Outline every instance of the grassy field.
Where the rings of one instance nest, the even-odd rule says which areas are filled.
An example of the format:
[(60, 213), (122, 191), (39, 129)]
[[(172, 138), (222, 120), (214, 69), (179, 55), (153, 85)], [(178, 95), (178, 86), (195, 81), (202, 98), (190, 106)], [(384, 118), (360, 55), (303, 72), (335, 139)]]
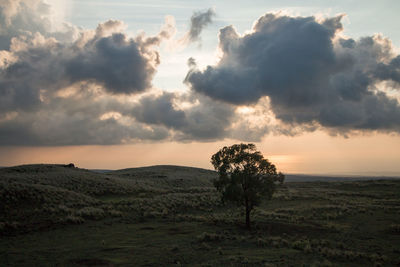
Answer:
[(288, 182), (279, 187), (272, 200), (257, 208), (252, 214), (253, 230), (246, 230), (243, 225), (243, 209), (233, 206), (222, 206), (211, 180), (217, 176), (214, 172), (195, 168), (171, 166), (159, 166), (130, 169), (100, 173), (58, 165), (27, 165), (0, 169), (0, 266), (177, 266), (181, 265), (222, 266), (398, 266), (400, 262), (400, 180), (343, 181), (327, 182), (316, 181), (308, 182)]

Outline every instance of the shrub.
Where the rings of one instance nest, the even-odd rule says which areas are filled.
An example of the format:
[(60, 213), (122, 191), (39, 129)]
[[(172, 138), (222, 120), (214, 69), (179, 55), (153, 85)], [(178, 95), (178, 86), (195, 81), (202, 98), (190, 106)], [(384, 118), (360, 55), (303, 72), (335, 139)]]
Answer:
[(292, 248), (300, 250), (303, 250), (304, 251), (306, 247), (310, 249), (311, 249), (310, 242), (307, 240), (296, 240), (296, 241), (292, 243)]
[(104, 217), (105, 215), (104, 210), (99, 208), (89, 207), (84, 207), (76, 212), (76, 215), (84, 218), (93, 219), (100, 219)]
[(117, 210), (111, 209), (106, 212), (113, 217), (121, 217), (123, 216), (122, 212)]
[(75, 224), (81, 224), (85, 222), (85, 221), (82, 217), (70, 215), (65, 218), (65, 222)]
[(210, 233), (204, 232), (196, 238), (199, 239), (197, 240), (204, 242), (216, 241), (220, 241), (224, 240), (224, 236), (222, 235)]

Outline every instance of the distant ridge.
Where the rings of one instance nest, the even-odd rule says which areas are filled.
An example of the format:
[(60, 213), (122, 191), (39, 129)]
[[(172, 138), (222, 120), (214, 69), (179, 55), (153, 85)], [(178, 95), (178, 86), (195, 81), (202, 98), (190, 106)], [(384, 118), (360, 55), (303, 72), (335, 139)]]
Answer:
[(156, 169), (161, 170), (161, 169), (168, 170), (178, 170), (176, 169), (185, 170), (195, 170), (215, 173), (215, 171), (198, 167), (185, 166), (177, 165), (151, 165), (149, 166), (137, 167), (114, 170), (115, 172), (120, 171), (140, 170), (152, 170)]
[[(216, 175), (216, 171), (196, 167), (173, 165), (151, 165), (153, 166), (136, 167), (132, 168), (128, 168), (117, 170), (92, 170), (94, 171), (113, 174), (119, 175), (138, 174), (136, 175), (143, 174), (160, 173), (165, 172), (171, 175), (174, 173), (178, 174), (189, 173), (192, 171), (197, 172), (204, 174)], [(388, 176), (378, 175), (374, 176), (362, 175), (334, 175), (326, 174), (328, 175), (316, 174), (318, 175), (310, 174), (286, 174), (285, 182), (314, 182), (318, 181), (325, 182), (355, 181), (380, 180), (387, 180), (400, 179), (400, 176)]]
[[(215, 177), (216, 172), (212, 170), (197, 167), (173, 165), (152, 165), (150, 166), (136, 167), (113, 170), (107, 169), (88, 169), (80, 168), (77, 165), (74, 169), (78, 170), (89, 171), (94, 173), (127, 176), (143, 176), (166, 175), (172, 178), (173, 175), (182, 176), (194, 176), (192, 179), (199, 175), (202, 177), (209, 175)], [(382, 180), (387, 180), (400, 179), (400, 176), (392, 175), (353, 175), (309, 174), (286, 174), (285, 182), (317, 182), (315, 181), (328, 182), (353, 181)], [(21, 168), (36, 169), (38, 168), (44, 171), (49, 167), (67, 167), (68, 164), (27, 164), (8, 167), (4, 166), (0, 166), (0, 169), (15, 169)]]
[(285, 182), (314, 182), (318, 181), (325, 182), (330, 182), (351, 181), (357, 181), (378, 180), (387, 180), (400, 179), (400, 177), (398, 176), (355, 176), (351, 175), (347, 176), (343, 175), (344, 176), (328, 175), (319, 175), (297, 174), (287, 174), (285, 178)]

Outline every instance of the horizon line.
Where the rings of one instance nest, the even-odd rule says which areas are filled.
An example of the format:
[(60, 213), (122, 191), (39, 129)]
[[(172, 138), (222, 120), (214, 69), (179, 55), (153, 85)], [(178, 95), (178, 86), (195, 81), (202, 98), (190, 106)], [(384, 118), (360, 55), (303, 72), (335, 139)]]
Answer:
[[(288, 175), (315, 176), (340, 177), (378, 177), (376, 176), (385, 177), (393, 177), (400, 178), (400, 171), (378, 171), (372, 172), (364, 171), (356, 172), (358, 171), (340, 172), (335, 172), (329, 171), (325, 173), (317, 172), (283, 172), (283, 174)], [(76, 168), (91, 170), (96, 171), (96, 170), (107, 171), (114, 171), (128, 169), (143, 168), (161, 166), (168, 166), (185, 167), (201, 169), (212, 171), (216, 171), (214, 169), (195, 166), (182, 165), (172, 164), (159, 164), (138, 166), (118, 168), (91, 168), (81, 167), (72, 162), (67, 163), (25, 163), (21, 164), (4, 166), (5, 165), (0, 165), (0, 168), (9, 168), (21, 166), (32, 165), (67, 165), (73, 163)]]

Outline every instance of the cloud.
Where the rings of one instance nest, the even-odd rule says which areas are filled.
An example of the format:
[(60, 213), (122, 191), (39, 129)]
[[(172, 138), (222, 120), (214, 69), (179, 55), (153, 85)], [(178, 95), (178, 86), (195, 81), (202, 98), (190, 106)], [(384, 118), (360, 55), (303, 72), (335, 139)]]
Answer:
[(103, 85), (106, 90), (111, 93), (121, 94), (128, 94), (141, 92), (151, 87), (151, 81), (156, 71), (156, 68), (159, 63), (159, 56), (157, 51), (148, 48), (146, 41), (142, 42), (128, 38), (124, 33), (114, 33), (110, 36), (96, 36), (88, 41), (79, 51), (68, 56), (64, 62), (58, 62), (60, 66), (65, 67), (66, 78), (72, 83), (79, 81), (85, 81), (90, 80)]
[(134, 117), (136, 120), (146, 124), (153, 125), (164, 126), (171, 130), (171, 140), (181, 141), (185, 142), (194, 140), (199, 141), (209, 141), (222, 140), (226, 138), (230, 138), (245, 141), (261, 141), (261, 138), (271, 131), (277, 131), (278, 128), (272, 124), (271, 119), (273, 114), (270, 111), (268, 99), (262, 99), (259, 104), (253, 107), (248, 107), (238, 108), (234, 105), (215, 100), (209, 97), (199, 94), (191, 92), (183, 93), (170, 93), (164, 92), (161, 94), (146, 95), (139, 99), (137, 104), (133, 106), (129, 115)]
[(261, 128), (250, 123), (247, 118), (256, 114), (237, 114), (235, 106), (219, 102), (205, 96), (188, 93), (181, 94), (164, 92), (157, 94), (152, 93), (141, 96), (134, 101), (124, 100), (114, 96), (105, 95), (100, 92), (91, 84), (83, 83), (79, 86), (75, 86), (45, 102), (35, 112), (23, 111), (15, 111), (4, 113), (0, 117), (0, 146), (9, 146), (27, 145), (34, 146), (86, 145), (91, 144), (103, 145), (131, 143), (145, 141), (155, 142), (172, 140), (181, 142), (200, 141), (213, 141), (228, 138), (237, 138), (248, 141), (258, 141), (266, 132), (265, 125)]
[(39, 33), (46, 37), (55, 37), (59, 40), (64, 41), (68, 41), (72, 38), (76, 37), (79, 31), (77, 27), (65, 22), (55, 27), (52, 17), (52, 7), (44, 1), (40, 0), (2, 0), (0, 3), (0, 50), (9, 50), (13, 38), (29, 37), (36, 33)]
[[(159, 48), (162, 42), (173, 37), (176, 33), (174, 17), (167, 16), (164, 24), (157, 35), (151, 36), (142, 33), (130, 38), (124, 31), (127, 25), (117, 20), (109, 20), (99, 24), (95, 30), (84, 30), (66, 23), (62, 28), (55, 29), (52, 20), (51, 6), (40, 0), (17, 0), (15, 1), (1, 1), (0, 9), (0, 146), (16, 146), (20, 145), (39, 146), (80, 145), (96, 144), (100, 145), (119, 144), (146, 141), (176, 140), (181, 141), (200, 140), (204, 141), (222, 139), (228, 135), (231, 122), (235, 119), (233, 106), (215, 101), (207, 97), (190, 93), (179, 94), (162, 92), (157, 94), (151, 93), (153, 78), (160, 63)], [(211, 9), (204, 12), (196, 12), (191, 19), (191, 28), (187, 34), (188, 42), (197, 41), (203, 28), (211, 22), (214, 13)]]
[(216, 102), (209, 98), (200, 95), (190, 94), (180, 94), (163, 92), (161, 95), (151, 95), (142, 97), (137, 105), (132, 108), (131, 115), (141, 122), (152, 125), (162, 125), (174, 131), (173, 139), (182, 141), (189, 140), (208, 141), (222, 139), (229, 135), (229, 130), (234, 114), (234, 107), (228, 104)]
[(48, 17), (50, 10), (50, 6), (43, 2), (38, 0), (23, 1), (21, 0), (5, 0), (0, 2), (0, 50), (9, 50), (12, 38), (37, 32), (44, 34), (50, 31), (50, 21)]
[(200, 70), (192, 63), (185, 81), (193, 90), (218, 100), (237, 105), (255, 105), (262, 97), (269, 97), (274, 116), (284, 123), (295, 125), (312, 125), (316, 123), (324, 127), (341, 131), (364, 130), (375, 130), (400, 132), (400, 106), (398, 101), (390, 97), (384, 92), (377, 90), (376, 83), (387, 80), (399, 82), (400, 61), (389, 40), (380, 36), (364, 37), (358, 40), (341, 38), (339, 34), (343, 27), (340, 21), (343, 15), (318, 21), (313, 17), (294, 17), (266, 14), (257, 20), (252, 32), (240, 36), (232, 25), (219, 30), (219, 47), (222, 53), (222, 57), (218, 64)]
[(189, 40), (192, 42), (199, 40), (200, 36), (201, 33), (204, 27), (212, 23), (212, 20), (215, 15), (215, 14), (214, 10), (210, 8), (210, 9), (207, 10), (202, 12), (196, 12), (192, 15), (191, 19), (190, 28), (188, 35)]
[(136, 94), (144, 91), (152, 87), (151, 81), (160, 62), (158, 48), (162, 40), (170, 37), (171, 25), (166, 24), (158, 35), (148, 37), (142, 34), (133, 38), (128, 37), (123, 31), (125, 25), (119, 21), (110, 20), (100, 24), (94, 31), (86, 30), (80, 32), (78, 38), (69, 42), (63, 42), (53, 37), (46, 37), (38, 32), (11, 38), (10, 49), (1, 51), (0, 56), (2, 56), (0, 74), (0, 111), (19, 110), (33, 110), (42, 104), (44, 94), (48, 95), (64, 88), (83, 81), (99, 85), (106, 92), (112, 94)]
[(142, 140), (156, 141), (168, 139), (170, 135), (169, 130), (165, 127), (161, 125), (148, 125), (135, 120), (134, 118), (126, 115), (132, 107), (132, 104), (121, 100), (116, 97), (105, 95), (98, 91), (96, 87), (90, 84), (83, 83), (70, 89), (57, 96), (52, 96), (51, 101), (44, 101), (35, 112), (23, 111), (24, 110), (5, 113), (0, 118), (0, 145), (5, 146), (16, 146), (20, 145), (41, 146), (76, 145), (82, 145), (95, 144), (99, 145), (120, 144), (136, 142)]
[(196, 42), (201, 40), (200, 37), (201, 33), (205, 27), (212, 23), (215, 16), (215, 12), (211, 7), (207, 10), (194, 12), (190, 20), (190, 27), (189, 29), (182, 38), (178, 40), (175, 46), (179, 46), (183, 47), (189, 44), (190, 43)]
[[(202, 141), (220, 140), (230, 136), (246, 136), (250, 128), (244, 126), (246, 122), (235, 114), (236, 107), (192, 92), (184, 93), (151, 93), (151, 83), (157, 68), (160, 63), (159, 47), (164, 40), (172, 39), (176, 33), (174, 17), (168, 16), (158, 35), (151, 36), (141, 33), (134, 37), (129, 37), (124, 31), (127, 25), (117, 20), (109, 20), (99, 24), (95, 30), (84, 30), (70, 25), (56, 31), (51, 23), (51, 7), (39, 0), (19, 0), (4, 2), (1, 11), (3, 22), (0, 35), (5, 41), (0, 54), (0, 145), (25, 145), (46, 146), (55, 145), (120, 144), (144, 141), (174, 140), (183, 142), (195, 140)], [(213, 21), (214, 11), (210, 9), (203, 12), (195, 12), (191, 19), (190, 29), (185, 36), (187, 43), (198, 41), (203, 28)]]
[(62, 28), (54, 30), (51, 19), (51, 7), (41, 0), (0, 1), (0, 145), (70, 145), (93, 144), (117, 144), (135, 142), (135, 140), (164, 140), (170, 137), (169, 129), (161, 125), (147, 125), (126, 114), (126, 110), (133, 106), (120, 95), (130, 96), (139, 94), (151, 88), (151, 82), (160, 61), (158, 48), (162, 41), (171, 37), (175, 30), (173, 19), (168, 16), (158, 35), (148, 37), (144, 32), (132, 38), (124, 32), (125, 26), (121, 21), (111, 20), (99, 24), (95, 30), (84, 30), (65, 23)]
[[(339, 33), (343, 28), (340, 22), (341, 16), (318, 21), (313, 17), (291, 17), (268, 14), (259, 19), (250, 33), (240, 36), (232, 25), (221, 29), (219, 48), (222, 54), (220, 62), (203, 70), (198, 69), (194, 57), (188, 60), (189, 71), (185, 80), (192, 90), (178, 93), (164, 92), (152, 87), (152, 80), (160, 63), (159, 48), (165, 40), (173, 40), (176, 30), (173, 17), (167, 16), (166, 21), (158, 33), (152, 36), (142, 33), (129, 37), (125, 32), (126, 24), (117, 20), (109, 20), (99, 24), (95, 30), (84, 30), (66, 23), (60, 28), (54, 28), (51, 19), (51, 7), (41, 0), (0, 1), (0, 146), (104, 145), (143, 142), (177, 141), (181, 142), (200, 141), (206, 142), (230, 138), (245, 141), (259, 141), (268, 133), (291, 135), (324, 127), (333, 133), (360, 130), (399, 131), (400, 117), (398, 100), (388, 95), (380, 83), (385, 82), (399, 89), (400, 61), (389, 40), (378, 35), (357, 40), (340, 37)], [(198, 41), (203, 28), (210, 23), (215, 13), (211, 9), (192, 15), (190, 30), (186, 36), (188, 42)]]

